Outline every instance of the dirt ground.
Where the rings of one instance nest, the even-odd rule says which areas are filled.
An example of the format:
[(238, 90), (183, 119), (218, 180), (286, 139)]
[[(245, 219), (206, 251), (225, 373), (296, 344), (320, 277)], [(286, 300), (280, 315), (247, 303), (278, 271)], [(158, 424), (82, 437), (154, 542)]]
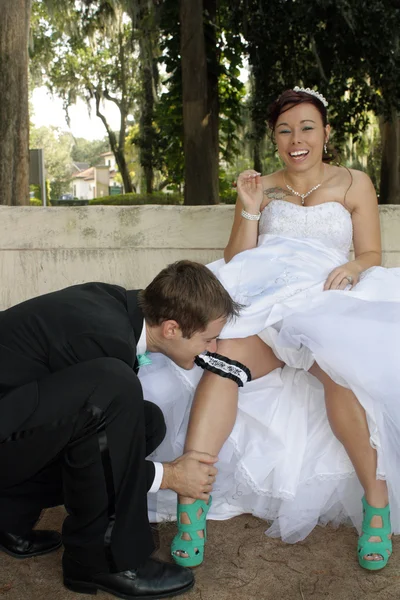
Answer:
[[(356, 531), (348, 526), (337, 529), (317, 527), (304, 542), (293, 545), (284, 544), (279, 540), (267, 538), (264, 534), (266, 522), (248, 515), (243, 515), (224, 522), (209, 521), (208, 530), (209, 539), (204, 564), (195, 570), (196, 584), (191, 592), (177, 597), (183, 600), (390, 600), (400, 599), (400, 554), (396, 554), (397, 544), (395, 539), (394, 555), (384, 571), (374, 573), (366, 572), (358, 566), (356, 555)], [(13, 559), (4, 553), (0, 553), (0, 599), (9, 600), (85, 600), (94, 596), (75, 594), (63, 588), (61, 573), (61, 548), (57, 553), (21, 561)], [(169, 544), (175, 532), (175, 524), (169, 523), (157, 527), (160, 548), (157, 553), (159, 557), (168, 560)], [(62, 508), (46, 511), (38, 527), (60, 529), (64, 514)], [(110, 600), (113, 596), (98, 592), (97, 600)]]

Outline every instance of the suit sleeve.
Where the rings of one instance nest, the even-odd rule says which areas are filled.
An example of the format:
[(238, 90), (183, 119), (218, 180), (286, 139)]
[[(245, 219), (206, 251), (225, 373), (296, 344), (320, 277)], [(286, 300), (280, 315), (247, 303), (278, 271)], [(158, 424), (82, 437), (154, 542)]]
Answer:
[(145, 461), (146, 465), (146, 471), (147, 491), (149, 491), (150, 490), (154, 481), (155, 475), (155, 467), (154, 462), (150, 461), (151, 460), (147, 460)]

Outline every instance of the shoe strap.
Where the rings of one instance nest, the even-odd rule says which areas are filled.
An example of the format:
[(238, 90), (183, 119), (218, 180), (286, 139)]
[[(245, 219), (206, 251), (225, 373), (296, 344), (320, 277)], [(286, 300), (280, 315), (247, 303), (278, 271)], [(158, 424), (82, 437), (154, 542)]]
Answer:
[[(391, 529), (390, 516), (390, 509), (389, 504), (383, 508), (378, 508), (370, 506), (364, 497), (362, 498), (362, 502), (364, 511), (364, 515), (362, 527), (362, 532), (371, 536), (384, 536), (392, 533)], [(370, 523), (374, 516), (379, 516), (382, 520), (382, 527), (371, 527)]]
[(191, 550), (197, 549), (201, 550), (203, 549), (206, 541), (206, 537), (202, 538), (198, 537), (190, 540), (181, 539), (180, 535), (180, 531), (174, 538), (171, 545), (172, 551), (182, 550), (189, 554)]
[(197, 522), (198, 523), (188, 524), (179, 524), (178, 526), (179, 536), (183, 533), (189, 533), (191, 536), (192, 540), (195, 539), (202, 540), (206, 537), (200, 537), (198, 533), (198, 531), (204, 531), (205, 529), (205, 520), (203, 523)]
[(359, 538), (358, 545), (358, 550), (359, 554), (363, 557), (372, 554), (377, 554), (382, 556), (383, 561), (387, 562), (392, 552), (392, 540), (387, 538), (381, 541), (377, 542), (371, 542), (369, 539), (369, 535), (364, 534)]
[[(196, 500), (191, 504), (177, 504), (177, 517), (178, 527), (183, 526), (187, 526), (181, 523), (180, 515), (183, 513), (187, 514), (190, 520), (190, 525), (197, 524), (197, 526), (205, 522), (207, 514), (211, 506), (212, 500), (210, 495), (208, 503), (200, 499)], [(200, 508), (203, 510), (199, 518), (197, 514)]]

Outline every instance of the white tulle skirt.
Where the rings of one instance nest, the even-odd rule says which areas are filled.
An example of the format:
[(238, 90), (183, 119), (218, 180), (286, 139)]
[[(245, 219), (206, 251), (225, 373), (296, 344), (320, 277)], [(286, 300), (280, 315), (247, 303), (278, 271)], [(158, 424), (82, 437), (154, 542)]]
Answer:
[[(240, 317), (225, 327), (220, 337), (230, 339), (258, 334), (287, 365), (245, 385), (239, 392), (238, 414), (234, 428), (219, 455), (218, 472), (209, 519), (225, 519), (245, 512), (272, 521), (267, 533), (289, 542), (303, 540), (318, 523), (352, 521), (359, 530), (362, 518), (361, 503), (362, 490), (345, 450), (333, 435), (327, 419), (322, 385), (307, 371), (315, 360), (338, 383), (353, 390), (366, 411), (370, 432), (370, 440), (378, 455), (377, 477), (388, 481), (394, 532), (400, 532), (400, 398), (400, 269), (373, 268), (364, 273), (358, 285), (351, 290), (323, 292), (323, 284), (332, 269), (348, 261), (347, 256), (312, 239), (291, 239), (270, 235), (263, 235), (257, 248), (239, 254), (226, 265), (222, 260), (209, 265), (232, 296), (246, 307)], [(154, 460), (170, 460), (182, 454), (191, 403), (202, 371), (199, 367), (186, 372), (162, 355), (152, 355), (153, 364), (140, 369), (145, 398), (161, 406), (166, 419), (167, 437), (153, 455)], [(157, 521), (176, 518), (176, 495), (168, 490), (149, 495), (150, 520)]]

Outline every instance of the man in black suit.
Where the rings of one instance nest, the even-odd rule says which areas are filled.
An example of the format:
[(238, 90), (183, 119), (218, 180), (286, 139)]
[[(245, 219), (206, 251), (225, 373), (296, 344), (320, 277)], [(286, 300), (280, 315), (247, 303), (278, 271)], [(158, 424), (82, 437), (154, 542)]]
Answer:
[(150, 557), (154, 547), (147, 514), (147, 492), (167, 487), (185, 496), (207, 500), (216, 474), (216, 456), (191, 452), (170, 463), (155, 464), (145, 459), (161, 442), (165, 434), (165, 424), (160, 408), (143, 400), (142, 389), (137, 374), (139, 366), (138, 355), (146, 351), (163, 353), (185, 369), (191, 369), (197, 355), (207, 350), (215, 350), (216, 339), (226, 321), (238, 313), (239, 309), (212, 273), (202, 265), (183, 260), (164, 269), (144, 291), (128, 291), (116, 285), (93, 283), (74, 286), (29, 300), (0, 313), (0, 547), (11, 555), (22, 558), (46, 553), (60, 547), (62, 538), (55, 532), (32, 530), (43, 508), (64, 504), (68, 513), (62, 531), (64, 584), (75, 592), (94, 593), (99, 589), (124, 598), (159, 598), (181, 593), (193, 586), (192, 571), (176, 565), (157, 561)]

